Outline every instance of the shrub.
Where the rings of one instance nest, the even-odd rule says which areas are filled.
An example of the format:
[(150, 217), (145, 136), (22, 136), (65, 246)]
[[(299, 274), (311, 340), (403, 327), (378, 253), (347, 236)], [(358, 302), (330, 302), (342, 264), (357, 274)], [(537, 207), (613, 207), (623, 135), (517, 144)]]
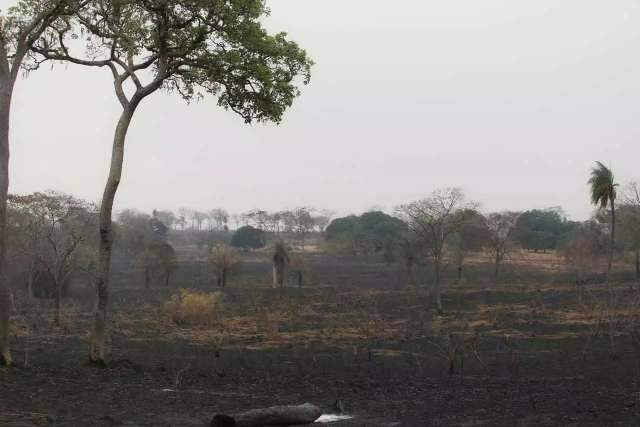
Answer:
[(250, 226), (243, 226), (236, 231), (232, 237), (231, 246), (243, 249), (257, 249), (265, 247), (265, 243), (266, 239), (264, 231)]
[(166, 308), (173, 322), (178, 325), (185, 326), (206, 326), (211, 325), (217, 321), (217, 315), (222, 295), (221, 293), (205, 293), (184, 289), (180, 289), (178, 294), (173, 295), (170, 301), (166, 302)]

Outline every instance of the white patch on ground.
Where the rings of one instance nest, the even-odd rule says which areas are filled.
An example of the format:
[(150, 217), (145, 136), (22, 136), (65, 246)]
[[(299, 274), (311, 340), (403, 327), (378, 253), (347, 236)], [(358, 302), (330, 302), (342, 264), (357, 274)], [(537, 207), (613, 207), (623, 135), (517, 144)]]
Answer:
[(319, 423), (329, 423), (342, 421), (346, 420), (353, 419), (353, 417), (349, 415), (324, 414), (323, 414), (314, 422)]

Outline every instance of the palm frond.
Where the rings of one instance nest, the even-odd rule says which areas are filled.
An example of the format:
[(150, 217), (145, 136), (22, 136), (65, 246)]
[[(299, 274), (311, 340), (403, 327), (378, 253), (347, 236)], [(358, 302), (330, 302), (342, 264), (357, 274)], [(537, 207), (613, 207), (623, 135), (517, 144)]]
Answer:
[(597, 160), (596, 166), (591, 169), (591, 175), (588, 181), (591, 189), (590, 195), (593, 204), (602, 208), (606, 208), (609, 204), (609, 203), (614, 201), (616, 197), (616, 189), (617, 185), (614, 181), (614, 176), (611, 170), (602, 163)]

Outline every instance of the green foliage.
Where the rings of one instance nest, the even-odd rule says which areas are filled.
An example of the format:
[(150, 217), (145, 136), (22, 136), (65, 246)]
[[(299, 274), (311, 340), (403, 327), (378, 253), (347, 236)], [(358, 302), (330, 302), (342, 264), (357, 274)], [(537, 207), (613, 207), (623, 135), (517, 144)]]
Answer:
[(251, 226), (243, 226), (234, 233), (231, 240), (231, 246), (244, 249), (258, 249), (266, 246), (266, 237), (264, 231)]
[(589, 180), (591, 200), (593, 204), (603, 209), (612, 204), (616, 198), (616, 187), (619, 185), (614, 182), (614, 176), (611, 170), (605, 166), (600, 162), (596, 162), (596, 166), (591, 171), (591, 175)]
[(332, 242), (342, 242), (348, 244), (354, 252), (361, 252), (365, 253), (378, 252), (385, 250), (389, 251), (390, 248), (402, 240), (403, 234), (407, 229), (406, 224), (399, 219), (391, 216), (379, 211), (364, 212), (361, 216), (351, 216), (334, 219), (326, 229), (325, 234), (325, 240)]
[(339, 240), (347, 238), (351, 238), (355, 233), (359, 217), (352, 215), (351, 216), (339, 218), (332, 220), (325, 230), (325, 239), (329, 241), (335, 240)]
[(514, 232), (514, 237), (517, 243), (522, 247), (529, 250), (540, 251), (550, 250), (556, 248), (558, 241), (562, 236), (569, 232), (572, 227), (570, 223), (563, 219), (557, 211), (547, 210), (531, 210), (525, 212), (518, 218)]
[[(312, 62), (296, 43), (288, 40), (285, 33), (268, 34), (260, 22), (269, 13), (264, 0), (221, 1), (203, 0), (93, 0), (73, 19), (58, 19), (33, 50), (48, 60), (64, 60), (88, 66), (109, 67), (114, 74), (117, 86), (130, 79), (136, 86), (136, 93), (123, 104), (134, 103), (161, 87), (175, 91), (187, 100), (208, 95), (217, 97), (219, 106), (236, 112), (248, 123), (254, 121), (280, 122), (284, 112), (299, 94), (299, 84), (309, 83)], [(81, 32), (87, 46), (85, 58), (73, 57), (68, 45), (69, 39), (78, 38)], [(153, 70), (153, 81), (147, 85), (141, 83), (142, 76), (135, 75), (142, 70)], [(125, 93), (118, 93), (122, 103)]]

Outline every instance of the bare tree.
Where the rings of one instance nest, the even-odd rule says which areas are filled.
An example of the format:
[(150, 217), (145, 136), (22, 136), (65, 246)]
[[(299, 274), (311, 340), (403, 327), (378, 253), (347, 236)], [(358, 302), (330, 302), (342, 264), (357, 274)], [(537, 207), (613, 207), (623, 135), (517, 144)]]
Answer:
[(640, 185), (636, 182), (631, 182), (624, 187), (622, 194), (622, 205), (619, 206), (619, 235), (618, 240), (624, 244), (626, 249), (634, 252), (635, 256), (635, 267), (636, 281), (640, 284)]
[(202, 225), (207, 218), (207, 214), (203, 212), (199, 211), (195, 210), (197, 211), (193, 211), (192, 221), (193, 220), (194, 221), (198, 231), (202, 231)]
[(486, 226), (486, 222), (483, 216), (475, 210), (471, 209), (467, 209), (456, 212), (456, 215), (462, 215), (462, 226), (451, 235), (447, 242), (447, 251), (453, 260), (457, 273), (457, 282), (462, 281), (463, 271), (463, 265), (469, 252), (480, 251), (488, 240), (488, 231)]
[(428, 251), (434, 266), (434, 280), (436, 299), (436, 306), (439, 313), (443, 313), (441, 297), (441, 270), (444, 252), (445, 241), (464, 224), (465, 215), (456, 215), (456, 212), (474, 208), (476, 204), (465, 202), (463, 191), (457, 188), (446, 188), (435, 191), (427, 198), (399, 206), (396, 210), (408, 225), (411, 232), (415, 234), (421, 244)]
[(30, 241), (37, 239), (41, 242), (33, 255), (37, 263), (35, 267), (42, 270), (53, 285), (55, 303), (54, 324), (59, 324), (60, 319), (61, 299), (66, 292), (65, 287), (72, 274), (90, 260), (83, 261), (79, 258), (88, 251), (81, 251), (82, 245), (90, 241), (90, 231), (97, 222), (95, 206), (91, 204), (68, 195), (50, 191), (43, 193), (36, 193), (25, 196), (10, 196), (9, 200), (12, 209), (21, 211), (25, 215), (31, 216), (31, 226), (26, 230), (34, 234), (30, 236), (24, 236)]
[(214, 247), (211, 252), (209, 258), (209, 264), (212, 268), (215, 275), (217, 285), (222, 288), (225, 288), (229, 274), (234, 267), (239, 263), (239, 255), (235, 249), (225, 244), (219, 244)]
[(506, 212), (492, 213), (486, 216), (486, 223), (489, 234), (485, 248), (492, 258), (494, 262), (494, 280), (498, 281), (499, 273), (499, 269), (502, 263), (514, 247), (513, 234), (517, 220), (520, 214), (519, 212), (504, 211)]
[(140, 255), (138, 259), (140, 264), (144, 271), (144, 278), (145, 288), (149, 288), (151, 283), (152, 277), (161, 275), (165, 288), (169, 286), (170, 279), (177, 268), (177, 261), (175, 251), (172, 246), (166, 243), (155, 243), (148, 246)]
[(300, 207), (292, 210), (293, 230), (295, 232), (297, 239), (300, 244), (301, 251), (304, 253), (305, 249), (306, 236), (313, 230), (315, 223), (312, 215), (314, 209), (306, 207)]
[(189, 218), (191, 214), (191, 210), (187, 208), (183, 207), (182, 207), (178, 209), (178, 218), (177, 223), (180, 224), (182, 230), (184, 230), (188, 223), (188, 218)]
[(559, 252), (576, 273), (576, 285), (579, 303), (582, 301), (582, 287), (586, 282), (587, 277), (592, 271), (598, 257), (602, 255), (606, 252), (607, 242), (607, 238), (603, 231), (601, 226), (596, 221), (590, 220), (577, 226), (562, 243), (559, 248)]
[(178, 222), (178, 219), (172, 211), (168, 210), (153, 210), (153, 216), (163, 223), (169, 230), (172, 226)]
[(221, 208), (217, 208), (209, 211), (208, 214), (209, 219), (214, 226), (217, 231), (223, 231), (227, 226), (229, 219), (229, 215), (227, 211)]

